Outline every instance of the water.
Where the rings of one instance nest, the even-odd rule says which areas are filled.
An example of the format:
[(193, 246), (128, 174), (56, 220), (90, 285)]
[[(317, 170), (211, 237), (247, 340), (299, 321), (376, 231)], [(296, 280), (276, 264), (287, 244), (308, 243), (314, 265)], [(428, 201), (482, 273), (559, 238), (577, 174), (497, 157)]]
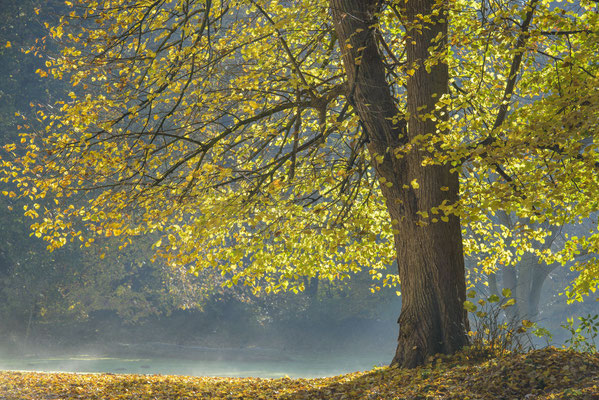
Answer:
[(9, 370), (53, 372), (100, 373), (131, 374), (150, 374), (204, 376), (280, 378), (287, 376), (291, 378), (311, 378), (337, 375), (352, 372), (371, 369), (376, 365), (382, 365), (388, 362), (384, 356), (371, 354), (358, 358), (351, 358), (345, 355), (307, 355), (297, 354), (277, 360), (269, 359), (249, 359), (239, 358), (232, 361), (225, 350), (224, 357), (219, 358), (216, 351), (211, 358), (169, 357), (107, 356), (81, 353), (64, 355), (9, 357), (0, 356), (0, 370)]

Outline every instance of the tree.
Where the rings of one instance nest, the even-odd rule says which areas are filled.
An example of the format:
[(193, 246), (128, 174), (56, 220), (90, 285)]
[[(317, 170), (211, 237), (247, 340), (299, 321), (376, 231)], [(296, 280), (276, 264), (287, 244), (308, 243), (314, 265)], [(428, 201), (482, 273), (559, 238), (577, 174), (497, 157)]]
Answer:
[[(435, 111), (436, 100), (448, 92), (448, 64), (444, 60), (425, 66), (432, 55), (446, 51), (447, 19), (445, 5), (432, 1), (410, 1), (405, 4), (405, 20), (418, 21), (418, 16), (436, 16), (430, 21), (406, 26), (406, 34), (411, 38), (406, 44), (406, 62), (415, 69), (406, 81), (407, 103), (405, 114), (398, 109), (386, 79), (384, 64), (379, 52), (372, 26), (379, 11), (379, 1), (332, 1), (331, 7), (335, 28), (341, 47), (348, 84), (351, 88), (350, 98), (369, 138), (368, 151), (376, 161), (374, 166), (392, 223), (397, 231), (394, 236), (403, 295), (398, 346), (393, 362), (406, 366), (414, 366), (423, 362), (426, 356), (437, 353), (453, 353), (467, 343), (466, 335), (467, 321), (463, 307), (465, 289), (462, 241), (459, 218), (453, 214), (443, 221), (432, 224), (420, 224), (421, 214), (447, 202), (456, 203), (458, 191), (458, 177), (449, 164), (423, 166), (423, 161), (431, 152), (419, 151), (410, 152), (402, 157), (395, 157), (395, 149), (401, 149), (416, 138), (439, 130), (436, 120), (445, 118)], [(432, 118), (424, 117), (423, 111), (434, 114)], [(432, 53), (428, 50), (437, 47)]]
[[(70, 98), (38, 114), (42, 130), (22, 137), (25, 147), (4, 163), (6, 180), (14, 180), (33, 203), (25, 212), (34, 219), (33, 230), (56, 249), (71, 237), (90, 247), (96, 235), (122, 237), (125, 245), (130, 236), (151, 233), (162, 235), (154, 245), (156, 255), (179, 267), (219, 269), (229, 284), (242, 283), (258, 291), (303, 290), (310, 279), (344, 279), (365, 267), (385, 285), (400, 281), (403, 297), (395, 364), (410, 367), (423, 363), (430, 354), (455, 352), (467, 343), (463, 252), (488, 254), (481, 264), (485, 271), (533, 252), (547, 261), (562, 261), (581, 249), (595, 253), (597, 232), (566, 241), (560, 251), (535, 251), (532, 243), (544, 240), (548, 232), (522, 224), (505, 233), (516, 246), (508, 250), (504, 240), (479, 243), (473, 237), (487, 238), (496, 225), (491, 216), (497, 209), (532, 223), (559, 225), (584, 218), (597, 208), (597, 150), (594, 131), (597, 121), (598, 19), (591, 1), (561, 8), (549, 1), (410, 1), (304, 0), (158, 1), (81, 2), (51, 30), (54, 37), (66, 41), (61, 56), (48, 61), (48, 74), (72, 81)], [(597, 260), (590, 258), (582, 267), (577, 294), (587, 294), (597, 286)], [(395, 258), (399, 266), (398, 277), (381, 272)], [(460, 219), (474, 235), (462, 241)]]
[[(546, 304), (543, 311), (539, 308), (543, 286), (550, 274), (561, 265), (557, 262), (549, 265), (542, 261), (542, 257), (532, 252), (526, 252), (515, 262), (500, 268), (495, 272), (481, 275), (480, 279), (485, 280), (490, 294), (500, 295), (502, 288), (509, 288), (516, 303), (512, 306), (505, 309), (509, 320), (517, 321), (524, 319), (537, 320), (540, 312), (548, 310)], [(541, 229), (549, 234), (542, 243), (535, 243), (535, 250), (541, 252), (553, 247), (557, 251), (563, 248), (563, 242), (570, 236), (581, 235), (594, 227), (588, 225), (593, 218), (589, 218), (587, 223), (581, 224), (574, 229), (568, 225), (558, 226), (552, 226), (535, 224), (512, 217), (503, 212), (499, 211), (496, 216), (498, 226), (504, 230), (511, 231), (518, 225), (526, 225), (532, 228)], [(572, 256), (567, 263), (571, 265), (587, 256), (587, 254), (580, 253)], [(478, 257), (484, 258), (483, 254), (477, 254)], [(510, 245), (509, 237), (505, 244)], [(473, 259), (470, 264), (476, 263)], [(517, 247), (511, 250), (516, 251)]]

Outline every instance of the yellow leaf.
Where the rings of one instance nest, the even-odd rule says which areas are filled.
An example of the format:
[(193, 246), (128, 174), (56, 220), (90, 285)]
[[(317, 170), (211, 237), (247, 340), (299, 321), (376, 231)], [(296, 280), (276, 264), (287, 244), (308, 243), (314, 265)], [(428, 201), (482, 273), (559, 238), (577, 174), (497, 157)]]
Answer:
[(5, 47), (7, 48), (11, 48), (12, 46), (11, 42), (9, 41), (7, 41)]

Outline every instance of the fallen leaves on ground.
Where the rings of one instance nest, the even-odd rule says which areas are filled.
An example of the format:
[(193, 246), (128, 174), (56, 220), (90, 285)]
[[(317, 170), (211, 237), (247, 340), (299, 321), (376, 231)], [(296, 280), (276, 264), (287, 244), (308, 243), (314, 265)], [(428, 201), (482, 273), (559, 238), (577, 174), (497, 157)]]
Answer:
[(428, 365), (414, 369), (383, 368), (326, 378), (307, 379), (211, 378), (178, 376), (8, 372), (0, 372), (0, 399), (12, 400), (103, 399), (145, 399), (150, 400), (183, 399), (235, 399), (239, 400), (268, 399), (292, 400), (309, 399), (345, 400), (358, 399), (589, 399), (599, 399), (599, 355), (550, 348), (546, 348), (522, 354), (513, 354), (502, 357), (483, 360), (466, 351), (454, 356), (438, 356), (431, 359)]

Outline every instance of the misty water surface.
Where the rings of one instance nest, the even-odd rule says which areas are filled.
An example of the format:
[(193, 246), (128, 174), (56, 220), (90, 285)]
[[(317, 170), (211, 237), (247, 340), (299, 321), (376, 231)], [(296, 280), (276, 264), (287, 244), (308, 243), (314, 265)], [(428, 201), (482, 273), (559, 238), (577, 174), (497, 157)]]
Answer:
[(135, 374), (148, 374), (239, 377), (281, 378), (287, 376), (293, 378), (310, 378), (337, 375), (355, 371), (372, 369), (375, 365), (384, 365), (389, 362), (384, 354), (369, 354), (358, 356), (351, 356), (339, 354), (290, 354), (272, 349), (211, 349), (207, 351), (203, 348), (185, 347), (179, 346), (173, 355), (181, 355), (181, 350), (188, 350), (189, 354), (180, 357), (170, 356), (155, 357), (155, 353), (150, 352), (151, 356), (144, 357), (140, 352), (132, 355), (119, 356), (88, 353), (84, 351), (68, 354), (9, 356), (0, 353), (0, 370), (11, 370), (57, 372)]

